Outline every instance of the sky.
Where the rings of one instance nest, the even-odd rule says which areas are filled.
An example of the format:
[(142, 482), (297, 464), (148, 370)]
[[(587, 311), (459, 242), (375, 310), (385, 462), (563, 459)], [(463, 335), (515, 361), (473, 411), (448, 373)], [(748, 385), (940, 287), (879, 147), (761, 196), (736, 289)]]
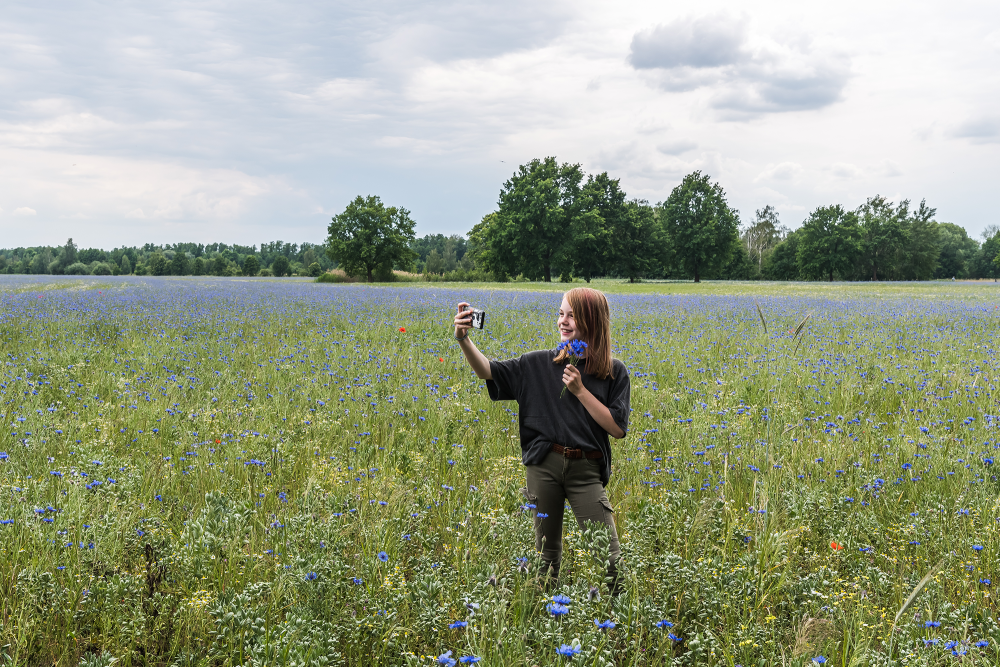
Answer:
[(524, 162), (549, 156), (618, 178), (628, 195), (654, 203), (664, 200), (685, 175), (698, 169), (719, 183), (746, 223), (765, 205), (775, 206), (783, 224), (795, 229), (815, 207), (838, 203), (852, 209), (873, 195), (935, 206), (938, 220), (961, 224), (974, 236), (1000, 220), (995, 202), (1000, 163), (1000, 4), (994, 1), (805, 3), (780, 0), (728, 2), (479, 2), (288, 0), (273, 2), (217, 0), (79, 1), (68, 3), (7, 2), (0, 18), (0, 246), (60, 245), (70, 236), (81, 248), (183, 242), (258, 244), (272, 240), (323, 242), (329, 220), (360, 194), (409, 209), (418, 233), (464, 234), (495, 207), (502, 184)]

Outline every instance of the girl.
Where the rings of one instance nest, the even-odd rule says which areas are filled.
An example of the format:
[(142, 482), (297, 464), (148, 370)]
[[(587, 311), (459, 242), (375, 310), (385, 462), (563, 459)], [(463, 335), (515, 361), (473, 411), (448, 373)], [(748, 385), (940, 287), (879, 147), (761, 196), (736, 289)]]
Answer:
[(611, 475), (611, 451), (608, 437), (625, 438), (630, 412), (630, 380), (623, 362), (611, 357), (610, 310), (605, 294), (591, 288), (575, 288), (564, 294), (557, 322), (561, 342), (583, 340), (587, 345), (580, 368), (569, 364), (568, 349), (535, 351), (507, 361), (491, 361), (482, 354), (470, 339), (471, 313), (465, 301), (458, 304), (454, 333), (471, 368), (486, 383), (491, 400), (517, 400), (519, 407), (520, 439), (527, 480), (525, 496), (536, 508), (534, 523), (537, 550), (541, 553), (546, 572), (557, 577), (561, 558), (564, 503), (567, 499), (581, 528), (590, 520), (607, 526), (610, 538), (609, 550), (612, 591), (618, 590), (615, 585), (620, 549), (612, 508), (604, 489)]

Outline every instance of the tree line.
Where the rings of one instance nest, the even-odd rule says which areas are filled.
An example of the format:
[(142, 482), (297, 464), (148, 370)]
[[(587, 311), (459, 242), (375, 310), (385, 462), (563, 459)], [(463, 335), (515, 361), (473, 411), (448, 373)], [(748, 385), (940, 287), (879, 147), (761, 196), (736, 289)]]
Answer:
[(0, 249), (0, 273), (92, 275), (174, 275), (317, 276), (334, 268), (367, 281), (396, 280), (398, 271), (419, 272), (428, 280), (486, 281), (621, 278), (634, 282), (641, 279), (910, 280), (1000, 277), (1000, 227), (987, 227), (981, 244), (957, 224), (936, 221), (936, 210), (922, 201), (914, 207), (908, 199), (896, 203), (875, 195), (853, 210), (838, 204), (818, 207), (793, 231), (783, 224), (774, 206), (765, 206), (747, 220), (728, 204), (724, 189), (699, 170), (685, 176), (664, 201), (654, 204), (629, 196), (609, 173), (585, 174), (581, 167), (548, 157), (523, 164), (502, 186), (496, 208), (471, 229), (467, 236), (434, 234), (417, 238), (408, 209), (385, 205), (378, 196), (358, 197), (329, 223), (326, 244), (270, 242), (255, 246), (183, 243), (111, 249), (78, 249), (71, 238), (64, 246)]
[(279, 241), (263, 243), (259, 247), (242, 245), (186, 243), (121, 247), (109, 251), (93, 248), (79, 249), (71, 237), (64, 245), (6, 249), (0, 249), (0, 273), (16, 274), (91, 275), (139, 275), (290, 276), (294, 275), (317, 276), (334, 266), (321, 245), (309, 243), (296, 244)]
[(433, 279), (470, 280), (542, 280), (607, 277), (635, 280), (648, 279), (894, 280), (927, 280), (937, 278), (996, 278), (1000, 272), (998, 227), (987, 228), (982, 245), (957, 224), (936, 221), (936, 210), (923, 201), (914, 207), (908, 199), (896, 203), (874, 195), (853, 211), (838, 204), (817, 207), (794, 232), (783, 225), (774, 206), (765, 206), (745, 221), (728, 203), (723, 187), (699, 171), (686, 175), (662, 203), (627, 197), (619, 181), (605, 173), (586, 175), (578, 164), (560, 164), (552, 156), (523, 164), (502, 186), (496, 209), (474, 226), (467, 236), (413, 236), (414, 224), (406, 209), (385, 206), (378, 197), (358, 197), (330, 223), (327, 253), (348, 272), (372, 280), (392, 279), (392, 269), (420, 272)]

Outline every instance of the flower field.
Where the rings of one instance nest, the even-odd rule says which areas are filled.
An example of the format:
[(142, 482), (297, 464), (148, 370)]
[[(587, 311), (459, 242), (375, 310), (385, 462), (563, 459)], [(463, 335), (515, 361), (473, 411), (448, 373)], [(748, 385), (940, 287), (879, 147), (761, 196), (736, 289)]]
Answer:
[(1000, 634), (992, 582), (1000, 582), (1000, 492), (993, 459), (1000, 453), (996, 286), (936, 284), (881, 295), (876, 288), (746, 287), (710, 287), (673, 294), (609, 284), (616, 354), (633, 379), (630, 431), (616, 450), (609, 492), (622, 542), (624, 591), (612, 597), (603, 578), (607, 536), (568, 524), (559, 586), (547, 587), (535, 577), (531, 507), (525, 505), (515, 403), (494, 403), (466, 365), (448, 327), (460, 299), (488, 311), (487, 329), (471, 332), (485, 354), (500, 359), (558, 343), (554, 325), (558, 291), (425, 286), (383, 287), (237, 279), (108, 278), (83, 282), (52, 276), (0, 276), (0, 420), (0, 664), (33, 665), (743, 665), (991, 665), (1000, 663)]

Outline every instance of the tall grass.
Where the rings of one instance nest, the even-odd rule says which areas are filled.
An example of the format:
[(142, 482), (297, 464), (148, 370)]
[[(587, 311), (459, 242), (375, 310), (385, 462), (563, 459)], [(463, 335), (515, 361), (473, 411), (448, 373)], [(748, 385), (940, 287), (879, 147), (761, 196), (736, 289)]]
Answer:
[[(612, 294), (617, 355), (629, 368), (633, 390), (630, 435), (616, 444), (611, 497), (624, 552), (622, 595), (610, 596), (604, 576), (607, 536), (567, 523), (564, 564), (555, 590), (537, 578), (530, 510), (524, 506), (516, 404), (494, 403), (464, 364), (446, 326), (460, 298), (490, 310), (489, 327), (476, 341), (489, 356), (507, 357), (554, 344), (555, 296), (543, 292), (214, 280), (156, 279), (86, 283), (47, 281), (70, 289), (43, 289), (24, 280), (3, 282), (0, 340), (4, 344), (0, 489), (6, 500), (0, 527), (0, 643), (5, 664), (237, 665), (264, 664), (431, 665), (447, 651), (492, 665), (805, 665), (818, 658), (840, 665), (995, 663), (1000, 659), (992, 582), (997, 579), (997, 481), (993, 471), (997, 323), (987, 285), (943, 302), (932, 287), (897, 298), (767, 295), (698, 295)], [(556, 618), (546, 608), (556, 592), (571, 598), (567, 615)], [(563, 644), (580, 648), (573, 658), (556, 653)]]

